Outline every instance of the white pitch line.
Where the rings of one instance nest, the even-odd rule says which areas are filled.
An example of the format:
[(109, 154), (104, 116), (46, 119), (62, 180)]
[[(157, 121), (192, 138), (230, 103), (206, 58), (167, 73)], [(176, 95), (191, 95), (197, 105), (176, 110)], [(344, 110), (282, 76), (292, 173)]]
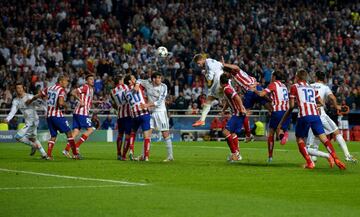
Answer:
[(8, 169), (0, 168), (0, 171), (7, 172), (21, 173), (34, 175), (43, 176), (60, 178), (69, 179), (79, 180), (92, 181), (104, 182), (113, 183), (119, 184), (128, 185), (145, 186), (149, 184), (144, 183), (130, 182), (116, 180), (104, 179), (90, 178), (82, 177), (70, 176), (51, 174), (45, 173), (41, 173), (29, 171), (14, 170)]
[(129, 186), (127, 185), (118, 184), (116, 185), (101, 185), (93, 186), (95, 185), (85, 186), (58, 186), (40, 187), (8, 187), (0, 188), (0, 191), (13, 190), (40, 190), (57, 189), (66, 189), (83, 188), (101, 188), (112, 187)]

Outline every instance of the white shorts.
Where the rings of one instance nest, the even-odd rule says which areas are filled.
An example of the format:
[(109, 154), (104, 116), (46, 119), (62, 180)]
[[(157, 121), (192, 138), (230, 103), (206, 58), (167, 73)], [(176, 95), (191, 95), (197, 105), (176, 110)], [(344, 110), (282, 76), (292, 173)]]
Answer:
[(163, 131), (168, 131), (169, 129), (169, 120), (166, 111), (161, 111), (157, 112), (153, 112), (151, 115), (150, 125), (151, 129), (154, 129), (162, 132)]
[(30, 122), (26, 123), (26, 125), (21, 129), (17, 132), (17, 137), (21, 138), (25, 136), (29, 138), (36, 138), (37, 136), (37, 130), (39, 122), (37, 121), (33, 122)]
[(212, 86), (208, 89), (208, 96), (212, 96), (219, 99), (219, 98), (223, 97), (223, 91), (221, 87), (219, 79), (214, 79), (213, 82)]
[(325, 113), (325, 114), (320, 115), (320, 117), (323, 127), (325, 131), (325, 134), (328, 135), (336, 131), (337, 129), (338, 131), (338, 128), (334, 121)]

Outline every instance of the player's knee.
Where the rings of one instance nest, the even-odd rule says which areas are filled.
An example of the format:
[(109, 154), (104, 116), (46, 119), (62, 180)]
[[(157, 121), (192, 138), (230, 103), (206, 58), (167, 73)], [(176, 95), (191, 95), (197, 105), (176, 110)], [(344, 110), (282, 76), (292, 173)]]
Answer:
[(13, 137), (17, 140), (16, 141), (20, 142), (23, 136), (22, 136), (18, 134), (17, 134)]
[(90, 134), (94, 132), (94, 129), (92, 128), (88, 128), (87, 131), (89, 134)]

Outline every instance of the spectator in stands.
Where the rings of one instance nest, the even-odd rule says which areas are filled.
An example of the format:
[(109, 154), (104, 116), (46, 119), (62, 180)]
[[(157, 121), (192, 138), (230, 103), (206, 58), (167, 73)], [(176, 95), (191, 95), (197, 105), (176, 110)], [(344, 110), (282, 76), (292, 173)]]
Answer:
[(114, 121), (113, 121), (111, 116), (109, 114), (103, 122), (101, 126), (101, 129), (105, 130), (109, 129), (109, 128), (114, 130), (115, 129), (115, 125)]

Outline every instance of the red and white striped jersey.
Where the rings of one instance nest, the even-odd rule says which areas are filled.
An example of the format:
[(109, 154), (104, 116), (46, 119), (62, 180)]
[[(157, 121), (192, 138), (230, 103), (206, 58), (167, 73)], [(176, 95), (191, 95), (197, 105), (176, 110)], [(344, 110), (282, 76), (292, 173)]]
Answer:
[(84, 85), (76, 89), (76, 90), (80, 96), (80, 100), (84, 102), (84, 106), (80, 106), (80, 102), (79, 101), (74, 111), (74, 114), (89, 116), (89, 110), (91, 109), (94, 91), (92, 87), (91, 88), (88, 84), (84, 84)]
[(55, 86), (51, 86), (46, 88), (41, 91), (41, 95), (43, 96), (47, 96), (47, 102), (46, 100), (47, 106), (47, 117), (63, 117), (63, 114), (58, 103), (59, 98), (65, 98), (66, 92), (65, 94), (65, 89), (58, 84), (53, 85)]
[(143, 109), (142, 109), (140, 105), (142, 104), (146, 104), (146, 100), (145, 91), (144, 87), (141, 84), (140, 87), (139, 91), (136, 91), (132, 88), (126, 92), (126, 97), (128, 104), (129, 102), (131, 113), (131, 115), (133, 118), (141, 116), (147, 114), (149, 114), (149, 110), (147, 108)]
[(241, 70), (232, 70), (231, 73), (235, 80), (240, 86), (246, 90), (246, 91), (250, 89), (251, 86), (257, 83), (256, 79), (254, 77), (250, 76), (244, 71), (240, 69)]
[[(227, 100), (230, 106), (233, 113), (233, 115), (239, 116), (241, 115), (241, 111), (245, 112), (245, 109), (242, 105), (242, 107), (236, 102), (235, 97), (238, 96), (238, 95), (233, 87), (229, 84), (227, 84), (223, 89), (225, 97)], [(241, 101), (241, 98), (240, 99)]]
[(120, 84), (122, 85), (118, 85), (112, 90), (111, 94), (114, 101), (118, 108), (118, 118), (123, 118), (131, 116), (130, 110), (130, 106), (126, 98), (126, 92), (130, 90), (128, 86), (124, 84)]
[(316, 99), (319, 98), (318, 92), (312, 87), (304, 81), (301, 81), (297, 83), (292, 85), (290, 89), (290, 98), (296, 98), (299, 109), (298, 117), (302, 117), (312, 115), (319, 115), (318, 109), (317, 108)]
[(272, 103), (273, 107), (273, 111), (284, 111), (288, 110), (289, 106), (289, 96), (287, 87), (282, 83), (280, 81), (276, 81), (270, 83), (267, 88), (263, 89), (268, 93), (271, 93)]

